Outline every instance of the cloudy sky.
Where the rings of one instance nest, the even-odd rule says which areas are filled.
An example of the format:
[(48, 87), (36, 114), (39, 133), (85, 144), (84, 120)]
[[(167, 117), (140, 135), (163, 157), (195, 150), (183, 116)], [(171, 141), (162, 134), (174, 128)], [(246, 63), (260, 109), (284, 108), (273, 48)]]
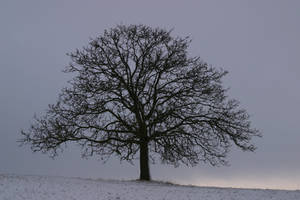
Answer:
[(263, 137), (253, 140), (259, 149), (254, 153), (245, 153), (233, 148), (228, 158), (230, 166), (217, 168), (202, 164), (192, 168), (182, 166), (177, 168), (158, 164), (151, 166), (152, 179), (172, 181), (177, 183), (214, 186), (239, 187), (300, 189), (300, 134), (299, 130), (300, 96), (300, 24), (300, 1), (294, 0), (229, 0), (225, 1), (219, 0), (188, 0), (184, 1), (174, 0), (97, 0), (54, 0), (50, 1), (32, 0), (0, 0), (0, 7), (0, 173), (53, 175), (79, 177), (87, 177), (111, 179), (135, 179), (139, 176), (138, 166), (120, 162), (114, 158), (104, 164), (95, 157), (87, 160), (80, 158), (80, 149), (71, 145), (58, 157), (54, 160), (41, 153), (32, 153), (29, 147), (18, 147), (17, 141), (20, 137), (20, 130), (29, 128), (34, 114), (42, 114), (50, 103), (55, 103), (61, 88), (66, 86), (71, 76), (61, 72), (70, 60), (65, 54), (87, 44), (90, 38), (102, 34), (104, 30), (119, 24), (142, 24), (170, 29), (174, 27), (173, 36), (190, 36), (193, 40), (189, 51), (191, 55), (200, 55), (202, 59), (216, 67), (221, 67), (229, 71), (223, 83), (230, 88), (229, 96), (238, 99), (251, 115), (252, 124), (263, 133)]

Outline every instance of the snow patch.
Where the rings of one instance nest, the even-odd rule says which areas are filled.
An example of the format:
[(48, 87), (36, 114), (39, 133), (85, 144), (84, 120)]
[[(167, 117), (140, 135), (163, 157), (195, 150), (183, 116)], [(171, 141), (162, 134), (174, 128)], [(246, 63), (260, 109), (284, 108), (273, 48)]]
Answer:
[(273, 200), (300, 200), (300, 191), (274, 190), (248, 189), (220, 188), (207, 187), (185, 186), (175, 185), (156, 182), (128, 181), (113, 181), (97, 180), (77, 178), (54, 177), (40, 176), (28, 176), (8, 175), (0, 175), (0, 200), (140, 200), (144, 199), (149, 200), (203, 200)]

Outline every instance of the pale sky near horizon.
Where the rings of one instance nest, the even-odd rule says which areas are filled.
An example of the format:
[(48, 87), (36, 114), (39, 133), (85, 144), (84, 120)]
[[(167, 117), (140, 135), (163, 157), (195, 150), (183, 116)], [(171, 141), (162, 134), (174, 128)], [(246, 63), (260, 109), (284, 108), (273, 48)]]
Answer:
[(234, 147), (228, 157), (231, 166), (215, 168), (201, 163), (197, 166), (192, 168), (182, 166), (177, 168), (159, 164), (151, 165), (151, 174), (153, 179), (171, 181), (178, 183), (212, 186), (264, 188), (300, 189), (300, 134), (299, 130), (300, 96), (300, 24), (300, 0), (225, 0), (188, 0), (184, 1), (174, 0), (129, 0), (125, 1), (117, 0), (84, 0), (54, 0), (50, 1), (32, 0), (0, 0), (0, 7), (0, 169), (0, 173), (49, 175), (114, 179), (138, 179), (139, 172), (138, 163), (132, 165), (113, 159), (104, 164), (95, 157), (87, 160), (80, 158), (79, 148), (71, 145), (54, 160), (41, 153), (32, 153), (29, 146), (20, 148), (16, 142), (21, 137), (20, 130), (29, 128), (34, 114), (41, 114), (47, 109), (47, 105), (55, 102), (61, 89), (65, 86), (72, 76), (61, 72), (70, 60), (66, 54), (89, 43), (89, 38), (102, 34), (104, 30), (119, 24), (141, 24), (175, 30), (171, 33), (175, 36), (191, 36), (192, 42), (189, 51), (190, 55), (200, 55), (203, 60), (216, 67), (221, 67), (230, 72), (224, 79), (224, 85), (230, 87), (229, 96), (239, 100), (242, 107), (250, 113), (253, 126), (262, 132), (263, 138), (255, 138), (254, 142), (258, 148), (255, 153), (242, 152)]

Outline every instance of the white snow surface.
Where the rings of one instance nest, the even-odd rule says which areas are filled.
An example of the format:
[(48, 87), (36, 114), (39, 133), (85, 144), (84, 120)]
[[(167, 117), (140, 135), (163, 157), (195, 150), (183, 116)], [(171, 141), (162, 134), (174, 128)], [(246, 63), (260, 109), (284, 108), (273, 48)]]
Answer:
[(276, 190), (248, 189), (220, 188), (207, 187), (185, 186), (175, 185), (157, 182), (125, 181), (111, 181), (74, 178), (57, 177), (37, 176), (24, 176), (0, 174), (0, 200), (170, 200), (254, 200), (300, 200), (300, 191)]

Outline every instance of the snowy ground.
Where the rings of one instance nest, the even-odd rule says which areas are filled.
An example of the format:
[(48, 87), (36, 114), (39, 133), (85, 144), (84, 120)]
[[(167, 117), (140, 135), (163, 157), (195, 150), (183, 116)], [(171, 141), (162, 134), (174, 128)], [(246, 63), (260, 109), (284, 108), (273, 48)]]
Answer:
[(154, 182), (147, 183), (136, 181), (111, 181), (95, 180), (75, 178), (32, 176), (2, 175), (0, 173), (0, 200), (145, 200), (186, 200), (270, 200), (300, 200), (300, 191), (270, 190), (246, 189), (217, 188), (199, 187), (174, 185)]

